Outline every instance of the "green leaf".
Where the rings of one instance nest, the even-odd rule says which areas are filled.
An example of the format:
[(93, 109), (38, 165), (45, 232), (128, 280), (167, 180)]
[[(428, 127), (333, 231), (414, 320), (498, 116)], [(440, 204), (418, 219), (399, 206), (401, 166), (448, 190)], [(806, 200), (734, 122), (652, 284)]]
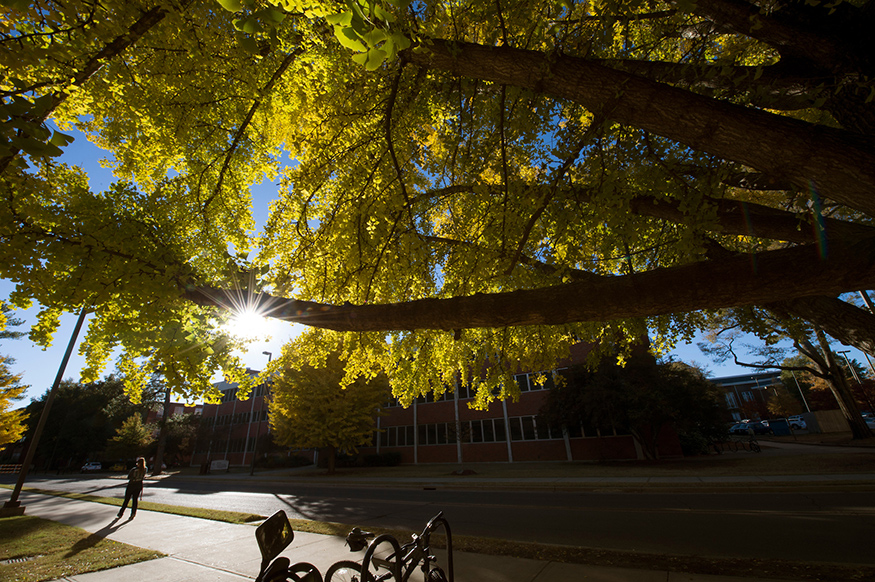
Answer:
[(263, 14), (266, 19), (278, 24), (282, 23), (286, 17), (286, 13), (272, 8), (268, 8), (258, 12), (257, 14), (261, 15)]
[(234, 20), (234, 25), (236, 29), (248, 34), (255, 34), (264, 30), (257, 18), (251, 16), (244, 19), (240, 19)]
[(359, 52), (363, 52), (367, 49), (353, 29), (349, 27), (335, 27), (335, 35), (343, 46), (352, 50)]
[(366, 43), (371, 47), (376, 47), (378, 43), (386, 40), (388, 36), (385, 32), (379, 29), (374, 29), (363, 36)]
[(252, 54), (259, 54), (259, 49), (258, 44), (254, 38), (247, 36), (242, 36), (239, 40), (240, 45), (243, 49)]
[(374, 15), (379, 19), (386, 23), (392, 23), (396, 20), (394, 16), (390, 13), (384, 10), (377, 4), (374, 8)]
[(324, 18), (328, 23), (337, 26), (337, 25), (344, 26), (349, 26), (352, 18), (352, 11), (342, 12), (342, 13), (328, 15)]
[(368, 53), (368, 60), (365, 66), (366, 70), (371, 71), (375, 70), (381, 66), (385, 62), (387, 57), (387, 53), (380, 49), (371, 49)]
[(56, 146), (61, 147), (68, 145), (73, 142), (75, 138), (72, 136), (64, 134), (60, 132), (55, 131), (50, 139), (50, 143)]
[(242, 2), (239, 0), (216, 0), (226, 11), (233, 12), (237, 12), (242, 10), (243, 6)]

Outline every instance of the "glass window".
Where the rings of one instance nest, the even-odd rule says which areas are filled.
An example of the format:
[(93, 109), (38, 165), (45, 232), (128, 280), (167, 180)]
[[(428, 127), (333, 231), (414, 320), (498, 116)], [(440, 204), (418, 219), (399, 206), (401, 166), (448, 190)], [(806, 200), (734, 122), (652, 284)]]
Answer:
[(525, 392), (530, 390), (529, 379), (527, 374), (520, 374), (515, 376), (515, 379), (518, 385), (521, 392)]
[(407, 446), (414, 446), (414, 425), (410, 425), (405, 427), (406, 438), (405, 441)]
[(503, 442), (507, 440), (506, 430), (505, 423), (503, 419), (494, 419), (493, 422), (495, 437), (495, 442)]
[(523, 440), (536, 440), (536, 435), (534, 417), (529, 416), (520, 418), (522, 426)]
[(438, 423), (436, 426), (436, 444), (447, 444), (447, 427), (446, 423)]
[(488, 422), (489, 428), (488, 432), (491, 437), (491, 420), (485, 422), (480, 420), (471, 421), (471, 441), (475, 443), (488, 442), (484, 437), (484, 432), (485, 426)]
[(516, 441), (522, 440), (523, 435), (521, 423), (519, 417), (514, 417), (509, 419), (511, 440)]
[(578, 438), (584, 436), (582, 428), (580, 424), (574, 423), (566, 427), (568, 432), (569, 437), (574, 438)]

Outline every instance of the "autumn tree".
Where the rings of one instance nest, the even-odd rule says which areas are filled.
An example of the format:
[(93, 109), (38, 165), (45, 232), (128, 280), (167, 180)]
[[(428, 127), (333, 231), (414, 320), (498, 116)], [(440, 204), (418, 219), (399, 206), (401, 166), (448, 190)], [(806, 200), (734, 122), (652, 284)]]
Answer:
[(154, 440), (154, 426), (144, 424), (140, 415), (134, 414), (124, 421), (107, 445), (106, 453), (109, 457), (121, 459), (128, 459), (145, 454), (147, 448)]
[[(49, 343), (60, 311), (92, 310), (86, 350), (94, 375), (116, 345), (132, 389), (143, 384), (133, 368), (164, 369), (174, 391), (215, 397), (208, 380), (220, 369), (233, 380), (243, 379), (232, 339), (221, 332), (221, 311), (248, 302), (276, 317), (322, 329), (327, 346), (341, 333), (352, 369), (383, 368), (404, 400), (485, 369), (479, 401), (514, 395), (514, 369), (549, 369), (578, 341), (594, 341), (593, 359), (628, 347), (648, 329), (661, 352), (697, 331), (701, 310), (763, 305), (867, 351), (875, 350), (875, 316), (848, 301), (846, 293), (875, 286), (872, 251), (875, 177), (873, 61), (869, 36), (875, 13), (873, 1), (753, 3), (742, 0), (546, 2), (351, 2), (341, 5), (318, 0), (147, 2), (9, 2), (0, 31), (0, 201), (0, 276), (15, 280), (14, 306), (36, 300), (44, 308), (32, 338)], [(70, 139), (63, 132), (74, 125), (111, 153), (119, 182), (104, 192), (92, 192), (82, 172), (51, 160)], [(281, 184), (263, 233), (253, 233), (249, 187), (267, 178)]]
[(12, 408), (18, 400), (22, 399), (28, 386), (20, 384), (20, 375), (12, 374), (8, 366), (8, 358), (0, 356), (0, 449), (11, 443), (18, 441), (24, 434), (26, 427), (27, 413), (22, 409), (13, 410)]
[(328, 473), (334, 473), (337, 451), (355, 453), (358, 446), (369, 443), (375, 431), (375, 419), (390, 396), (385, 377), (357, 378), (350, 383), (344, 360), (336, 353), (332, 353), (321, 362), (312, 364), (303, 363), (299, 368), (285, 368), (275, 377), (273, 397), (269, 413), (271, 430), (277, 443), (295, 448), (323, 448), (328, 450)]

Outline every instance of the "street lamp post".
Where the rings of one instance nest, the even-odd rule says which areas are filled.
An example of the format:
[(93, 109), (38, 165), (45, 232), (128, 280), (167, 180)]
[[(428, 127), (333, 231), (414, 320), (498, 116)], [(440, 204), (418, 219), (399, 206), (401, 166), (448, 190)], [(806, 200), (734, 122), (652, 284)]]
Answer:
[(80, 331), (88, 311), (84, 307), (80, 313), (55, 379), (47, 397), (41, 414), (28, 447), (18, 478), (11, 497), (4, 504), (0, 512), (0, 516), (23, 515), (25, 508), (20, 505), (19, 496), (34, 456), (54, 399)]
[[(260, 412), (258, 423), (256, 426), (256, 432), (253, 445), (253, 457), (250, 469), (250, 476), (254, 476), (254, 470), (257, 457), (258, 442), (260, 437), (261, 414), (264, 409), (264, 402), (267, 396), (267, 390), (265, 389), (262, 395), (262, 409)], [(263, 355), (268, 355), (268, 365), (272, 358), (272, 353), (268, 351), (262, 351)], [(266, 381), (263, 385), (267, 386)], [(254, 405), (254, 399), (253, 401), (253, 407)]]
[(846, 354), (850, 352), (850, 350), (842, 350), (835, 353), (841, 354), (844, 358), (855, 379), (858, 384), (861, 384), (860, 378), (858, 376), (856, 371), (850, 362)]
[(800, 385), (794, 371), (791, 370), (791, 374), (793, 377), (800, 395), (808, 413), (812, 412), (811, 411)]

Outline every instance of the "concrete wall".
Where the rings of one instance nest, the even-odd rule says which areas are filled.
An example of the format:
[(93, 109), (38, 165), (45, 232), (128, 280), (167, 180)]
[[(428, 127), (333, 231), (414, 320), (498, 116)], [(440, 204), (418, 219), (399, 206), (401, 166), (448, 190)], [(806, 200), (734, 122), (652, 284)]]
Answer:
[(840, 410), (828, 410), (826, 411), (817, 411), (813, 413), (816, 419), (820, 432), (825, 433), (846, 432), (851, 431), (847, 421)]

